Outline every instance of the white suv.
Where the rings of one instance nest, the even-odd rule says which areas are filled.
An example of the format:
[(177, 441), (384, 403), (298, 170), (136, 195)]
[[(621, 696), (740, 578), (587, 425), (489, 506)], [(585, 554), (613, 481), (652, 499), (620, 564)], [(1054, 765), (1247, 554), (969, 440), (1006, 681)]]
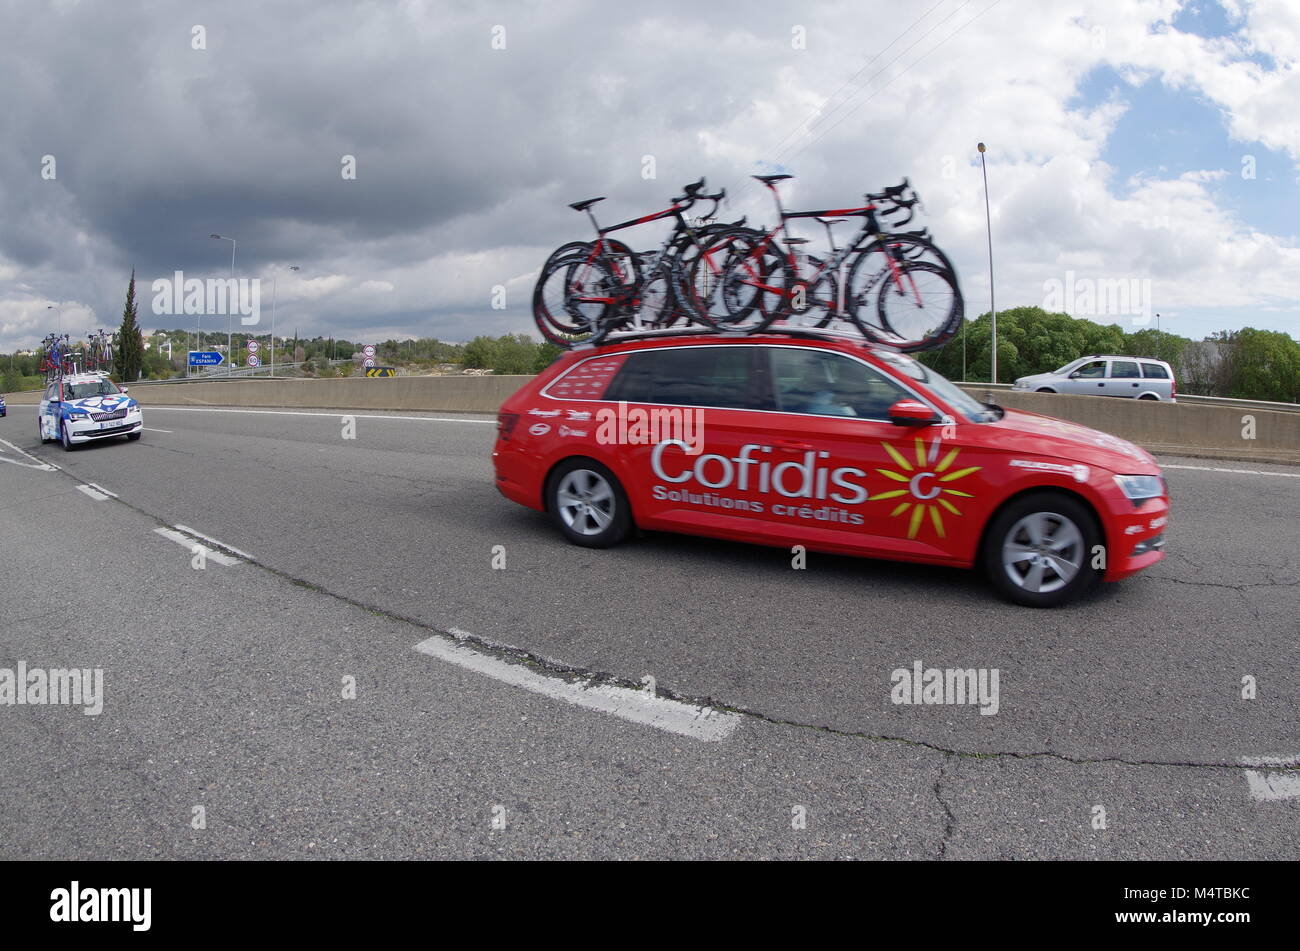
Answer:
[(64, 376), (47, 386), (39, 406), (38, 417), (39, 435), (42, 443), (58, 439), (66, 451), (86, 442), (125, 435), (130, 440), (139, 439), (142, 432), (142, 412), (137, 402), (103, 373), (82, 373)]
[(1164, 361), (1141, 357), (1092, 355), (1075, 360), (1055, 371), (1018, 378), (1013, 385), (1013, 390), (1082, 395), (1123, 397), (1173, 402), (1176, 396), (1176, 385), (1172, 367)]

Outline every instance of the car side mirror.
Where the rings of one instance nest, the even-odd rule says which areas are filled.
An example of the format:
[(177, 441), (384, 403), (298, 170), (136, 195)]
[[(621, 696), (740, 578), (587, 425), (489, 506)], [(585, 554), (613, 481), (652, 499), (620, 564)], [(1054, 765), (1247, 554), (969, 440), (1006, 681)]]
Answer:
[(897, 402), (890, 407), (888, 411), (889, 420), (895, 425), (904, 426), (923, 426), (932, 425), (940, 422), (939, 416), (928, 406), (916, 400), (906, 399)]
[(1079, 371), (1074, 371), (1069, 374), (1069, 379), (1076, 379), (1080, 377)]
[(120, 388), (120, 389), (122, 393), (127, 393), (130, 389), (125, 385)]

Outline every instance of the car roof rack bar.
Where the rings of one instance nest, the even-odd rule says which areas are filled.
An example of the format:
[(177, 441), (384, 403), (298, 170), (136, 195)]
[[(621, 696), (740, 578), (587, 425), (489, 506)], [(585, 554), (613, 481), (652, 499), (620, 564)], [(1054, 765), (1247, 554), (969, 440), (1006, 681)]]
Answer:
[[(740, 339), (758, 336), (784, 336), (806, 339), (833, 340), (860, 345), (870, 350), (873, 345), (861, 335), (817, 328), (795, 327), (769, 327), (758, 333), (751, 333), (741, 330), (721, 330), (705, 327), (663, 328), (625, 332), (611, 332), (601, 340), (599, 346), (608, 346), (620, 343), (659, 339), (679, 338)], [(596, 345), (588, 342), (580, 342), (571, 349), (581, 351), (596, 349)]]

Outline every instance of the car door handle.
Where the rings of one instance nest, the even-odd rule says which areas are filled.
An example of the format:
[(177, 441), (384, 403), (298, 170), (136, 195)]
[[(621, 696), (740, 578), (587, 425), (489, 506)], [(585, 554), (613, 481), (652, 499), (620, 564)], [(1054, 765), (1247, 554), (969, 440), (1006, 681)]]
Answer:
[(777, 447), (784, 450), (795, 451), (804, 451), (811, 450), (813, 447), (808, 443), (795, 440), (785, 439), (777, 439), (775, 442)]

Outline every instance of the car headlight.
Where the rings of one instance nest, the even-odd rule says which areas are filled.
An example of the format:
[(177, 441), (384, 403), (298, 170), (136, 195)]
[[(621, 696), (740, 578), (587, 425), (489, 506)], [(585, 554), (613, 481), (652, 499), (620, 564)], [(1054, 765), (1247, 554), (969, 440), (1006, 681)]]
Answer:
[(68, 414), (68, 420), (84, 420), (89, 419), (89, 412), (73, 411)]
[(1115, 482), (1127, 498), (1136, 502), (1147, 499), (1158, 497), (1164, 494), (1164, 485), (1163, 480), (1160, 476), (1146, 475), (1114, 475)]

